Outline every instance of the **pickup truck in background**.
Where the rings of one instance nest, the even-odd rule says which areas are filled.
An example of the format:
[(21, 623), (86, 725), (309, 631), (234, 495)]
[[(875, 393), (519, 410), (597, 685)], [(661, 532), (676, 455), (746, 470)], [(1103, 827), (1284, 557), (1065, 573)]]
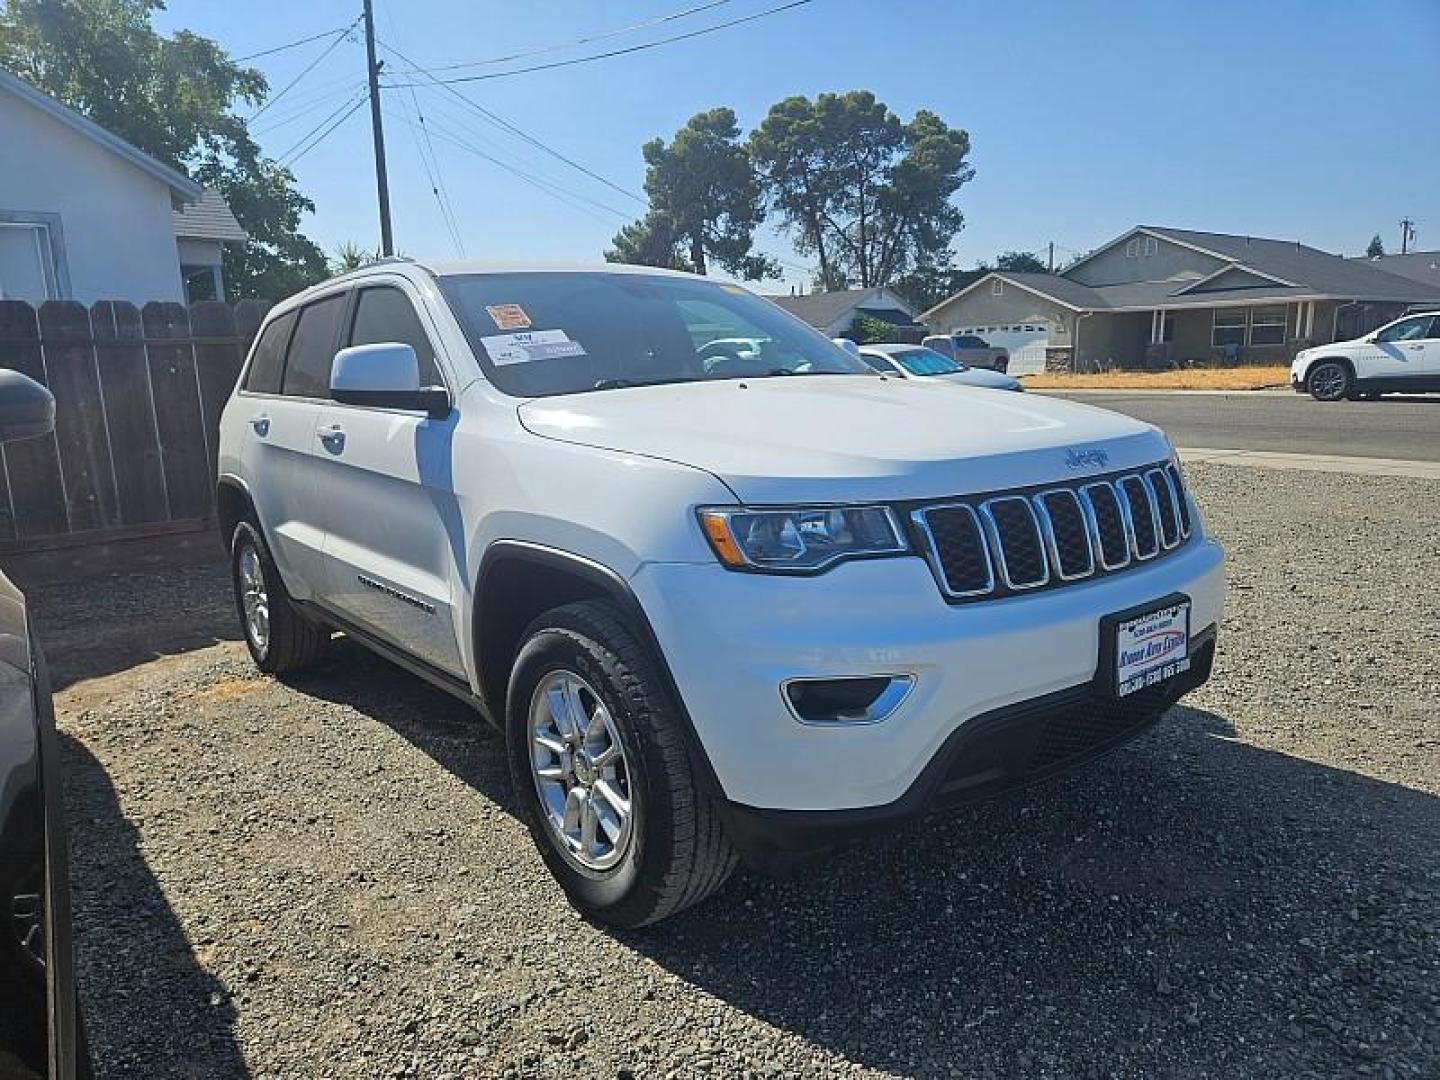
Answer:
[(1003, 373), (1007, 371), (1010, 358), (1008, 348), (990, 346), (984, 339), (972, 334), (929, 335), (923, 339), (921, 345), (941, 353), (954, 361), (978, 368), (990, 369)]

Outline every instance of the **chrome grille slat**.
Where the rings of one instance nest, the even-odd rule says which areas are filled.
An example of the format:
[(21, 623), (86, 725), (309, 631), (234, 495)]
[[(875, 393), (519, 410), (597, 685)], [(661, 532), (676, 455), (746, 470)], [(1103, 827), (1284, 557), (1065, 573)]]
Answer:
[(1142, 564), (1181, 547), (1193, 531), (1187, 492), (1178, 467), (1171, 461), (1100, 479), (1057, 485), (1046, 489), (980, 495), (915, 508), (910, 515), (919, 544), (943, 593), (952, 601), (980, 600), (1081, 581)]

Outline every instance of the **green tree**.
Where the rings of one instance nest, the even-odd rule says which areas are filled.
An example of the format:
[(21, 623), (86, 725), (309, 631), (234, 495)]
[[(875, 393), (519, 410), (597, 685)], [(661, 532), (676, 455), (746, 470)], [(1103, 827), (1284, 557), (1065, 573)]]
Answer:
[(686, 270), (691, 269), (682, 255), (674, 224), (666, 214), (652, 210), (644, 218), (623, 227), (612, 240), (612, 248), (604, 252), (604, 259), (613, 262)]
[(853, 320), (851, 325), (843, 336), (861, 345), (891, 342), (894, 338), (895, 328), (891, 323), (870, 316), (860, 315)]
[(152, 12), (163, 7), (161, 0), (11, 0), (0, 8), (0, 64), (165, 163), (220, 191), (251, 238), (243, 245), (226, 245), (224, 270), (232, 297), (279, 298), (325, 277), (324, 253), (298, 230), (301, 214), (315, 210), (312, 202), (296, 190), (289, 170), (262, 156), (234, 105), (259, 105), (268, 93), (266, 81), (259, 71), (237, 65), (215, 42), (185, 30), (165, 38), (151, 27)]
[(1384, 245), (1380, 235), (1376, 234), (1372, 238), (1368, 245), (1365, 253), (1367, 258), (1375, 259), (1385, 255)]
[(340, 275), (363, 267), (377, 258), (377, 253), (367, 250), (353, 241), (345, 241), (337, 247), (328, 263), (329, 272), (333, 275)]
[(1025, 251), (1007, 251), (997, 257), (994, 269), (1019, 273), (1047, 273), (1047, 266), (1036, 253)]
[(630, 226), (615, 238), (615, 249), (648, 256), (646, 262), (670, 267), (678, 260), (684, 268), (705, 275), (713, 262), (737, 277), (750, 280), (779, 276), (779, 267), (770, 259), (753, 252), (753, 230), (764, 220), (764, 205), (747, 150), (740, 142), (740, 132), (733, 109), (719, 107), (693, 116), (668, 145), (659, 137), (645, 144), (642, 151), (647, 167), (645, 186), (651, 208), (645, 219)]
[(817, 258), (819, 280), (833, 289), (842, 283), (868, 287), (887, 285), (920, 267), (941, 265), (952, 239), (963, 225), (963, 215), (952, 201), (961, 186), (973, 177), (967, 132), (950, 127), (934, 113), (921, 109), (908, 125), (867, 91), (821, 94), (814, 100), (795, 95), (774, 105), (749, 142), (764, 191), (800, 253)]

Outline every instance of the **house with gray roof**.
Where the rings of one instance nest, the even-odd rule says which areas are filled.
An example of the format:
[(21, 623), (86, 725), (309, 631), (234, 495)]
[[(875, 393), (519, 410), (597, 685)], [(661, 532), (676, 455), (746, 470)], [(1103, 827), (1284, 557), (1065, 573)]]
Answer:
[(919, 331), (920, 327), (914, 309), (900, 297), (887, 288), (858, 288), (798, 295), (768, 297), (780, 306), (830, 337), (845, 336), (859, 316), (889, 323), (899, 329)]
[(5, 70), (0, 68), (0, 146), (10, 151), (0, 172), (0, 299), (20, 299), (37, 305), (48, 299), (74, 299), (88, 305), (98, 300), (174, 301), (224, 296), (221, 259), (223, 244), (244, 242), (247, 236), (220, 196)]
[(1288, 363), (1300, 348), (1361, 335), (1415, 307), (1440, 306), (1440, 283), (1389, 271), (1383, 261), (1349, 259), (1293, 241), (1139, 225), (1073, 263), (1059, 274), (991, 272), (919, 316), (935, 333), (1000, 334), (1019, 325), (1044, 327), (1046, 364), (1053, 367), (1087, 371), (1109, 366), (1163, 366), (1177, 362)]
[(1365, 261), (1389, 273), (1405, 277), (1428, 284), (1440, 287), (1440, 251), (1419, 251), (1392, 255), (1383, 255), (1373, 259), (1366, 258)]

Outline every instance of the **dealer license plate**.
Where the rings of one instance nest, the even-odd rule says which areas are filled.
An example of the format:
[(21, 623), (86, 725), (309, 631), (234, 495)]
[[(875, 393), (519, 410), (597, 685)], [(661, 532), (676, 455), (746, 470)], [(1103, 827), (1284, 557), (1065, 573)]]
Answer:
[(1117, 697), (1124, 697), (1175, 678), (1189, 670), (1191, 662), (1188, 655), (1190, 604), (1188, 599), (1167, 603), (1146, 613), (1118, 618), (1114, 623), (1114, 689)]

